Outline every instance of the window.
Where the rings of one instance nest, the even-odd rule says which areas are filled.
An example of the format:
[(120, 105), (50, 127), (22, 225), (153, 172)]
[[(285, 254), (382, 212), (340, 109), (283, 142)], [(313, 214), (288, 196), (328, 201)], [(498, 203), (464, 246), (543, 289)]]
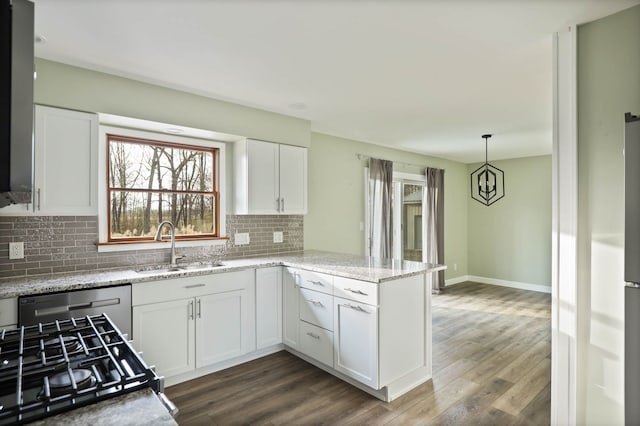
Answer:
[[(218, 148), (181, 144), (113, 134), (106, 135), (107, 147), (107, 213), (108, 219), (107, 242), (127, 242), (153, 240), (158, 224), (165, 220), (171, 221), (176, 227), (176, 239), (220, 238), (219, 152)], [(162, 231), (169, 233), (169, 228), (165, 227)]]

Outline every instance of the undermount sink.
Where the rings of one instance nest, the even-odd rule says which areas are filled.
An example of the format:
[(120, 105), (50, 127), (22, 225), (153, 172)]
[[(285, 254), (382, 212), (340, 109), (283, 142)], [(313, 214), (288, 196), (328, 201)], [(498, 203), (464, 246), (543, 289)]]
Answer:
[(181, 272), (214, 269), (224, 266), (222, 263), (204, 263), (200, 264), (181, 265), (176, 267), (165, 266), (167, 265), (147, 267), (135, 270), (136, 273), (143, 274), (150, 274), (148, 275), (176, 272)]

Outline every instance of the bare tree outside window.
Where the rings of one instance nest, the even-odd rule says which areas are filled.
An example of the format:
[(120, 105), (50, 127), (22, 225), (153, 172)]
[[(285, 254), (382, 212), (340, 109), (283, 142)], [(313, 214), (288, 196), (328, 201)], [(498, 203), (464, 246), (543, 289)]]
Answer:
[(217, 186), (218, 176), (218, 149), (168, 143), (108, 134), (107, 138), (108, 154), (108, 174), (109, 241), (140, 240), (151, 240), (156, 232), (158, 224), (164, 220), (170, 220), (176, 225), (176, 238), (207, 238), (218, 237), (219, 194)]

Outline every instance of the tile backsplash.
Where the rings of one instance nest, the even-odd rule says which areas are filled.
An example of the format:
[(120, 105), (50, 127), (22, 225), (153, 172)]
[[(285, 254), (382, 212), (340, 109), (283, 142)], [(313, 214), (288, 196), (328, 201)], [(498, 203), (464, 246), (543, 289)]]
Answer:
[[(0, 278), (18, 277), (141, 267), (169, 262), (169, 249), (140, 250), (119, 252), (98, 253), (96, 244), (98, 237), (98, 216), (0, 216)], [(288, 253), (303, 250), (303, 215), (227, 215), (227, 234), (231, 237), (223, 253), (223, 257), (232, 258)], [(193, 247), (176, 249), (177, 254), (186, 255), (184, 263), (209, 260), (220, 254), (220, 248), (212, 247)], [(9, 260), (9, 242), (20, 242), (24, 242), (25, 259)], [(248, 245), (233, 245), (233, 237), (236, 232), (249, 233), (250, 241)], [(273, 235), (275, 231), (283, 233), (283, 243), (273, 243)]]

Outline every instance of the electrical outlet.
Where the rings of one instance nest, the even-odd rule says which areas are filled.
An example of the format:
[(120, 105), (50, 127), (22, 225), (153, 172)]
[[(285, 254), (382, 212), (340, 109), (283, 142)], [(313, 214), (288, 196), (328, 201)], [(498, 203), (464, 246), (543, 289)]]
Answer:
[(250, 243), (250, 240), (249, 233), (235, 233), (234, 237), (234, 241), (235, 245), (246, 245)]
[(455, 262), (453, 266), (454, 271), (457, 271), (457, 265)]
[(24, 242), (10, 242), (9, 245), (9, 259), (23, 259), (24, 257)]
[(283, 241), (283, 232), (279, 231), (275, 232), (273, 232), (273, 243), (282, 243)]

